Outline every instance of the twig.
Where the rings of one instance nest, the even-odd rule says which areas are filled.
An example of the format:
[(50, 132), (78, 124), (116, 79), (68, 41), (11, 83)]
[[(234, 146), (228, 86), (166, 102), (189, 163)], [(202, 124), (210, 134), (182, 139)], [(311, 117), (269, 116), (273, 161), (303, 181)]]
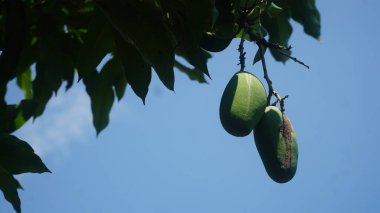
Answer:
[(262, 46), (260, 43), (261, 42), (256, 42), (258, 46), (261, 60), (264, 73), (264, 77), (268, 85), (269, 92), (268, 93), (267, 101), (267, 105), (270, 105), (270, 102), (273, 92), (274, 91), (272, 86), (272, 82), (269, 77), (267, 70), (264, 54)]
[(310, 69), (310, 66), (301, 61), (300, 62), (297, 58), (290, 56), (290, 55), (279, 50), (278, 51), (279, 53), (293, 60), (293, 61), (298, 63), (304, 66), (308, 69)]
[(287, 47), (279, 44), (275, 44), (267, 41), (263, 38), (261, 39), (257, 39), (257, 37), (253, 36), (251, 36), (252, 32), (251, 34), (250, 32), (251, 39), (252, 38), (261, 44), (269, 48), (277, 50), (279, 53), (293, 60), (293, 61), (298, 63), (304, 66), (308, 69), (310, 69), (310, 66), (299, 60), (296, 57), (292, 57), (292, 56), (282, 51), (290, 51), (292, 48), (292, 46)]
[(292, 49), (292, 46), (287, 47), (276, 43), (272, 43), (267, 41), (264, 39), (263, 38), (263, 42), (265, 46), (270, 48), (274, 48), (278, 50), (282, 50), (289, 51)]
[(245, 58), (246, 52), (244, 52), (244, 43), (245, 39), (244, 39), (246, 31), (244, 30), (242, 34), (241, 40), (239, 45), (238, 50), (240, 54), (239, 55), (239, 64), (237, 64), (241, 66), (241, 67), (240, 71), (244, 71), (245, 67), (245, 62), (246, 56)]
[(282, 116), (282, 120), (283, 124), (281, 125), (281, 129), (280, 131), (284, 132), (285, 130), (285, 121), (284, 117), (285, 105), (285, 99), (286, 99), (290, 96), (286, 95), (282, 98), (276, 91), (273, 91), (273, 93), (276, 98), (277, 99), (275, 103), (280, 103), (280, 108)]

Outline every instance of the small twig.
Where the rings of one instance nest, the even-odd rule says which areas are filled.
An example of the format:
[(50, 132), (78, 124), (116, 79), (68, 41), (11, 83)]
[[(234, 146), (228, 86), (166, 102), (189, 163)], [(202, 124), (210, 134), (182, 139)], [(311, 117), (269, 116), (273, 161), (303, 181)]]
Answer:
[(282, 119), (283, 123), (281, 127), (281, 131), (284, 132), (285, 124), (284, 125), (285, 121), (284, 119), (285, 105), (285, 99), (286, 99), (290, 96), (286, 95), (282, 98), (276, 91), (273, 91), (273, 93), (276, 98), (277, 99), (275, 103), (277, 104), (279, 101), (280, 105), (280, 108), (282, 116)]
[(282, 50), (289, 51), (292, 49), (292, 46), (287, 47), (276, 43), (272, 43), (267, 41), (264, 39), (263, 38), (263, 42), (265, 46), (270, 48), (274, 48), (278, 50)]
[(290, 56), (290, 55), (279, 50), (278, 51), (279, 53), (293, 60), (293, 61), (298, 63), (304, 66), (308, 69), (310, 69), (310, 66), (301, 61), (300, 62), (297, 58)]
[(260, 43), (261, 42), (256, 42), (258, 46), (261, 60), (264, 73), (264, 77), (268, 85), (269, 92), (268, 93), (267, 101), (267, 105), (270, 105), (270, 101), (274, 90), (273, 91), (272, 82), (269, 77), (266, 65), (265, 57), (264, 56), (264, 52), (262, 47)]
[(246, 52), (244, 52), (244, 44), (245, 38), (244, 40), (245, 34), (245, 29), (242, 34), (241, 40), (239, 45), (238, 50), (240, 54), (239, 55), (239, 64), (237, 64), (241, 66), (241, 67), (240, 71), (244, 71), (245, 67), (245, 62), (246, 56), (245, 58)]
[(250, 33), (250, 35), (251, 37), (252, 38), (261, 44), (269, 48), (277, 50), (279, 53), (293, 60), (293, 61), (298, 63), (304, 66), (308, 69), (310, 69), (310, 66), (299, 60), (295, 57), (293, 57), (290, 55), (282, 51), (290, 51), (292, 48), (292, 46), (290, 46), (288, 47), (277, 44), (271, 43), (267, 41), (263, 38), (262, 39), (258, 39), (253, 35), (252, 34), (254, 33)]

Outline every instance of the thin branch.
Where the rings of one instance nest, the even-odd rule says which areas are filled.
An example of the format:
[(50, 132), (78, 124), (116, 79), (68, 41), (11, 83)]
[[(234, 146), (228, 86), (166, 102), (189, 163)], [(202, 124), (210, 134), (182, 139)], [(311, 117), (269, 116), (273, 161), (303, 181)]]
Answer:
[(241, 66), (241, 67), (240, 71), (244, 71), (245, 69), (245, 62), (246, 56), (245, 58), (246, 52), (244, 52), (244, 44), (245, 38), (244, 40), (245, 34), (245, 29), (242, 34), (241, 40), (238, 48), (239, 54), (239, 64), (237, 64)]
[(279, 53), (293, 60), (293, 61), (298, 63), (304, 66), (308, 69), (310, 69), (310, 66), (299, 60), (295, 57), (292, 57), (292, 56), (282, 51), (290, 51), (292, 48), (292, 46), (290, 46), (288, 47), (277, 44), (272, 43), (267, 41), (263, 38), (261, 39), (257, 39), (257, 37), (253, 36), (251, 36), (252, 33), (249, 35), (256, 40), (256, 41), (265, 46), (269, 48), (277, 50)]
[(279, 50), (278, 51), (279, 53), (293, 60), (293, 61), (298, 63), (304, 66), (308, 69), (310, 69), (310, 66), (301, 61), (300, 62), (297, 58), (293, 57), (290, 55)]
[(264, 39), (263, 38), (263, 42), (265, 46), (270, 48), (274, 48), (278, 50), (282, 50), (289, 51), (292, 49), (292, 46), (287, 47), (276, 43), (272, 43), (267, 41)]
[(273, 93), (276, 98), (277, 99), (275, 103), (280, 103), (280, 108), (282, 116), (282, 122), (283, 122), (281, 126), (281, 130), (280, 131), (284, 132), (285, 130), (285, 121), (284, 117), (285, 105), (285, 99), (286, 99), (290, 96), (286, 95), (282, 98), (276, 91), (273, 91)]
[(264, 53), (262, 46), (260, 43), (261, 42), (256, 42), (258, 46), (261, 60), (264, 73), (264, 77), (268, 85), (269, 92), (268, 93), (267, 101), (267, 105), (270, 105), (270, 101), (274, 90), (273, 91), (272, 82), (269, 77), (267, 69), (265, 60)]

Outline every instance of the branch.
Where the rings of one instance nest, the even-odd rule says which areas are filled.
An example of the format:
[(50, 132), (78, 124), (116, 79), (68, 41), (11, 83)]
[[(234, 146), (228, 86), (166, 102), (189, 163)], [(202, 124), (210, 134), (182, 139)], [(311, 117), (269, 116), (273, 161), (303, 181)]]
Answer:
[(270, 100), (272, 96), (273, 92), (274, 91), (272, 86), (272, 82), (269, 77), (267, 70), (264, 54), (262, 46), (260, 43), (261, 42), (256, 42), (256, 43), (258, 46), (261, 60), (264, 73), (264, 77), (268, 85), (269, 92), (268, 93), (267, 101), (267, 105), (270, 105)]
[(293, 60), (293, 61), (298, 63), (304, 66), (308, 69), (310, 69), (310, 66), (301, 61), (300, 62), (297, 58), (290, 56), (290, 55), (279, 50), (277, 50), (279, 53)]
[(244, 39), (246, 31), (244, 30), (242, 34), (241, 40), (239, 46), (237, 50), (238, 50), (240, 54), (239, 55), (239, 61), (238, 65), (242, 66), (241, 67), (240, 71), (244, 71), (245, 67), (245, 62), (246, 56), (245, 58), (246, 52), (244, 52), (244, 43), (245, 39)]

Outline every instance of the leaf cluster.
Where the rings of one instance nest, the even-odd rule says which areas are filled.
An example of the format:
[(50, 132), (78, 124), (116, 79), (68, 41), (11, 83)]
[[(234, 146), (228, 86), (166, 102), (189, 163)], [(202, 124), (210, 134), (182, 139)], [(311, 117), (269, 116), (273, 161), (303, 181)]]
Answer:
[[(156, 72), (163, 85), (170, 90), (174, 90), (175, 75), (174, 69), (186, 74), (191, 79), (204, 84), (209, 73), (206, 62), (211, 58), (210, 52), (219, 52), (228, 47), (233, 38), (243, 37), (240, 20), (248, 18), (248, 26), (259, 39), (269, 36), (269, 42), (287, 46), (292, 30), (289, 20), (293, 19), (303, 25), (306, 33), (316, 38), (320, 37), (320, 16), (313, 0), (125, 0), (0, 0), (0, 188), (9, 202), (11, 202), (17, 212), (21, 212), (17, 189), (22, 188), (13, 175), (28, 172), (50, 172), (29, 145), (11, 134), (31, 118), (36, 118), (42, 115), (49, 100), (64, 84), (67, 90), (72, 87), (76, 74), (84, 85), (91, 100), (91, 107), (95, 129), (98, 135), (109, 123), (109, 113), (115, 100), (123, 99), (127, 84), (144, 103), (148, 93), (153, 71)], [(5, 101), (8, 83), (14, 79), (24, 94), (23, 100), (15, 104), (10, 104)], [(284, 62), (286, 58), (271, 50), (272, 54), (276, 60)], [(108, 58), (107, 62), (102, 62), (104, 58)], [(186, 66), (183, 61), (192, 66)]]

